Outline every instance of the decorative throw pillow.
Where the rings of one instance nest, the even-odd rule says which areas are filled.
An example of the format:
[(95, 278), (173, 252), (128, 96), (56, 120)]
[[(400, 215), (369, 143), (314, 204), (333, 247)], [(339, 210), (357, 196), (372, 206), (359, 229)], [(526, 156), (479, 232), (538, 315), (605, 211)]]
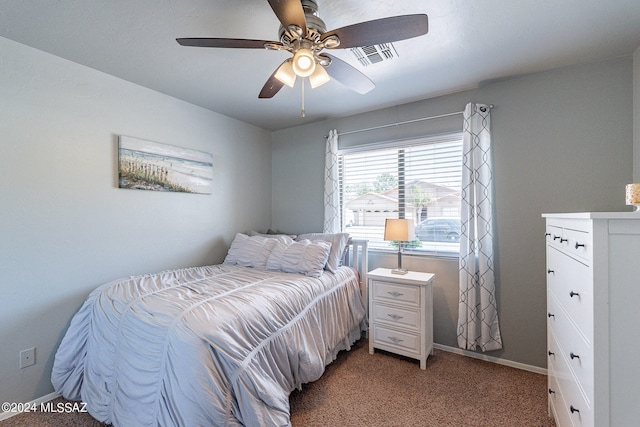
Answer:
[(266, 263), (266, 268), (272, 270), (278, 270), (291, 273), (299, 273), (314, 277), (321, 277), (331, 249), (331, 243), (324, 241), (318, 241), (302, 240), (289, 243), (282, 241), (278, 241), (272, 251)]
[(328, 258), (327, 263), (325, 268), (330, 271), (335, 273), (340, 265), (343, 253), (349, 239), (349, 233), (307, 233), (299, 235), (296, 240), (303, 240), (305, 239), (313, 241), (326, 241), (331, 243), (331, 251)]
[(274, 238), (269, 238), (261, 236), (250, 236), (241, 233), (237, 233), (225, 258), (224, 263), (259, 268), (265, 268), (268, 259), (278, 239)]

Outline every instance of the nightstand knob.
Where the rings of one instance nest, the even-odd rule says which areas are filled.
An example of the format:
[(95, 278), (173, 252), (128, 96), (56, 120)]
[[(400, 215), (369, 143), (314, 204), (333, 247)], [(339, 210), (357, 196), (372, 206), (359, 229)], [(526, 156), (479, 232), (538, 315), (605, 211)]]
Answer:
[(387, 293), (394, 297), (398, 297), (403, 295), (405, 294), (395, 291), (388, 291)]
[(397, 321), (403, 318), (404, 317), (399, 315), (393, 314), (388, 314), (389, 317), (394, 320)]
[(388, 338), (394, 343), (396, 344), (401, 342), (404, 340), (396, 337), (389, 336)]

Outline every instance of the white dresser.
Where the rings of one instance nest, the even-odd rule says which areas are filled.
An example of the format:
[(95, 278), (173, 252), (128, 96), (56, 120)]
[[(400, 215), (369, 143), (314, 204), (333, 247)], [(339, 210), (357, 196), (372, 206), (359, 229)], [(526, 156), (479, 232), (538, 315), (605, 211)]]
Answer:
[(403, 275), (393, 274), (390, 269), (378, 268), (368, 273), (369, 293), (369, 350), (372, 355), (375, 347), (381, 349), (420, 360), (420, 369), (426, 369), (426, 359), (433, 351), (433, 313), (432, 282), (434, 275), (429, 273), (415, 272), (409, 272)]
[(558, 426), (640, 426), (640, 213), (615, 213), (544, 214), (546, 221), (548, 379), (549, 409)]

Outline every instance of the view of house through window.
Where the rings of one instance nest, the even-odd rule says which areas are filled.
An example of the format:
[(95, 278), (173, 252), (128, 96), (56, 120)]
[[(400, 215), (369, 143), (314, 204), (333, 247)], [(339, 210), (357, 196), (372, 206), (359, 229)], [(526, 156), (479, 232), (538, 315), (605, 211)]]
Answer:
[(462, 134), (453, 134), (376, 147), (375, 149), (341, 151), (339, 158), (340, 166), (340, 183), (343, 231), (358, 239), (368, 239), (371, 248), (397, 250), (397, 243), (383, 241), (385, 218), (405, 218), (414, 220), (416, 240), (405, 245), (406, 250), (454, 255), (459, 252), (460, 220)]

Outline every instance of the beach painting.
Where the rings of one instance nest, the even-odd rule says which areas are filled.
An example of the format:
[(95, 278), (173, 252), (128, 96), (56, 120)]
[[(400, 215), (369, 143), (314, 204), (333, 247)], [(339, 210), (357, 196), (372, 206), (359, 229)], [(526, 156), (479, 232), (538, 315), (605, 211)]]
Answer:
[(213, 178), (213, 157), (210, 153), (124, 136), (119, 136), (118, 159), (119, 188), (172, 192), (183, 192), (205, 194), (211, 194)]

